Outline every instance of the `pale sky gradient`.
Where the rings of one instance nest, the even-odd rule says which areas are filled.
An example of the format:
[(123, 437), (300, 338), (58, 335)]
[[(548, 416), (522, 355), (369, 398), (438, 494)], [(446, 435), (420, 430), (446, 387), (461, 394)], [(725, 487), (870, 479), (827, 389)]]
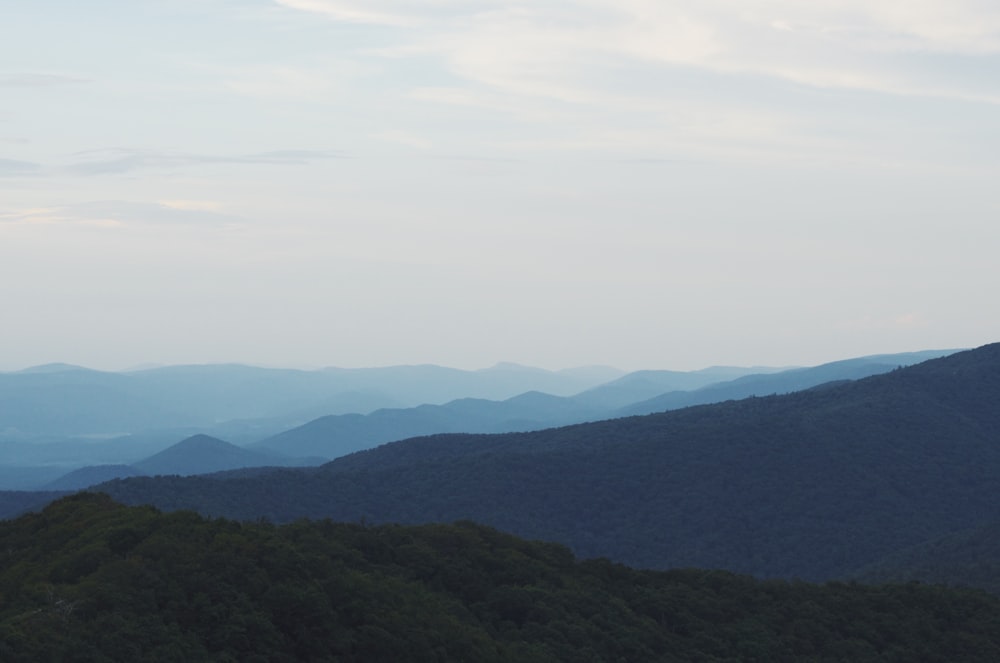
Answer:
[(0, 34), (0, 371), (59, 360), (112, 370), (142, 363), (238, 362), (290, 366), (361, 366), (427, 362), (473, 369), (504, 360), (552, 368), (599, 363), (634, 368), (694, 369), (713, 364), (802, 365), (873, 353), (974, 346), (1000, 340), (1000, 9), (997, 0), (422, 0), (41, 0), (6, 2)]

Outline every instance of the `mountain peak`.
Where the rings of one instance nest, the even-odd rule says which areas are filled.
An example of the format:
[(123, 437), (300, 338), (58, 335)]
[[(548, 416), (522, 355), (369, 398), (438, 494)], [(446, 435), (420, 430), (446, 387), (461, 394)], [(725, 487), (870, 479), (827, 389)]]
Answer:
[(150, 457), (132, 465), (149, 475), (185, 475), (202, 474), (246, 467), (271, 465), (275, 459), (267, 454), (242, 448), (220, 439), (204, 434), (198, 434), (187, 438)]

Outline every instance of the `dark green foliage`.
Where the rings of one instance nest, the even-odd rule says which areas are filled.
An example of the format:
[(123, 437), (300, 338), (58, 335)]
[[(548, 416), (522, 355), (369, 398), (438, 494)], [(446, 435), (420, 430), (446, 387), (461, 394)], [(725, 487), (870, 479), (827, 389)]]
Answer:
[(723, 572), (688, 571), (636, 571), (601, 559), (579, 562), (561, 545), (525, 541), (473, 523), (403, 527), (301, 521), (283, 526), (206, 519), (189, 512), (161, 513), (149, 507), (123, 508), (102, 495), (84, 493), (52, 503), (45, 511), (0, 524), (0, 660), (9, 661), (488, 661), (992, 661), (1000, 658), (1000, 601), (980, 593), (914, 585), (875, 587), (836, 583), (823, 586), (752, 579)]
[(500, 435), (442, 435), (403, 441), (346, 457), (309, 472), (282, 471), (223, 481), (169, 478), (120, 480), (100, 487), (121, 501), (244, 519), (265, 517), (281, 523), (303, 516), (351, 521), (418, 523), (472, 519), (525, 537), (560, 541), (584, 557), (603, 556), (643, 568), (717, 567), (760, 576), (822, 580), (841, 577), (894, 551), (994, 519), (1000, 507), (1000, 345), (991, 345), (856, 382), (782, 396), (766, 397), (528, 433)]

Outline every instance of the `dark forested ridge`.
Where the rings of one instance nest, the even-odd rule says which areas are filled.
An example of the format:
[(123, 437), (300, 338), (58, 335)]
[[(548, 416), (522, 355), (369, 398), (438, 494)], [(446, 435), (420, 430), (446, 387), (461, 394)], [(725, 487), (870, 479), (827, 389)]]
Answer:
[(301, 521), (287, 526), (204, 519), (190, 512), (160, 513), (149, 507), (125, 508), (100, 495), (84, 493), (53, 503), (42, 512), (0, 523), (0, 660), (16, 663), (42, 661), (283, 661), (314, 660), (374, 663), (389, 661), (549, 662), (646, 661), (1000, 661), (1000, 600), (982, 593), (915, 585), (811, 584), (756, 580), (723, 572), (690, 570), (663, 572), (638, 571), (603, 560), (577, 561), (564, 546), (530, 542), (472, 523), (402, 527)]
[(222, 481), (203, 478), (128, 479), (107, 483), (101, 488), (127, 503), (147, 503), (245, 519), (263, 516), (280, 522), (306, 516), (351, 521), (421, 523), (470, 519), (527, 537), (563, 542), (583, 557), (602, 556), (645, 568), (703, 567), (721, 568), (768, 577), (837, 578), (907, 547), (997, 518), (1000, 505), (1000, 345), (992, 345), (850, 383), (783, 396), (756, 398), (651, 415), (509, 435), (441, 435), (390, 444), (304, 472), (285, 470)]

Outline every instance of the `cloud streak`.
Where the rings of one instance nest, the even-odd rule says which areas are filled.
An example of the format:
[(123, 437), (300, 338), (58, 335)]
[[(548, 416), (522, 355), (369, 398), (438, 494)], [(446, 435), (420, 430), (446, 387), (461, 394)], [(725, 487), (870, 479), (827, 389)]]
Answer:
[(821, 0), (805, 3), (782, 0), (706, 0), (697, 4), (654, 0), (541, 0), (531, 3), (446, 1), (417, 3), (389, 0), (360, 2), (349, 0), (275, 0), (278, 4), (334, 20), (367, 23), (401, 30), (397, 46), (380, 49), (383, 56), (434, 54), (443, 58), (451, 72), (466, 80), (510, 93), (590, 104), (609, 94), (591, 80), (587, 69), (628, 66), (629, 62), (655, 63), (662, 67), (685, 67), (727, 74), (763, 76), (815, 87), (864, 90), (892, 94), (940, 96), (998, 103), (1000, 92), (995, 83), (955, 84), (945, 72), (930, 72), (921, 57), (946, 55), (962, 58), (982, 58), (1000, 55), (1000, 6), (980, 0), (915, 0), (906, 4), (889, 0)]
[(87, 151), (75, 154), (79, 161), (62, 167), (62, 171), (74, 175), (90, 176), (128, 173), (136, 171), (155, 169), (163, 170), (215, 164), (238, 165), (303, 165), (320, 160), (344, 158), (342, 153), (330, 150), (282, 150), (234, 156), (212, 155), (154, 150), (113, 148)]
[(0, 87), (13, 87), (32, 88), (82, 84), (91, 82), (90, 80), (77, 77), (53, 74), (35, 73), (17, 73), (15, 74), (0, 74)]
[(41, 171), (41, 167), (39, 164), (25, 161), (0, 158), (0, 177), (17, 177), (35, 175)]
[(0, 223), (28, 225), (72, 224), (111, 228), (131, 226), (208, 226), (217, 227), (244, 223), (240, 217), (216, 211), (218, 204), (207, 201), (170, 201), (153, 203), (115, 200), (85, 202), (46, 208), (36, 208), (0, 213)]

